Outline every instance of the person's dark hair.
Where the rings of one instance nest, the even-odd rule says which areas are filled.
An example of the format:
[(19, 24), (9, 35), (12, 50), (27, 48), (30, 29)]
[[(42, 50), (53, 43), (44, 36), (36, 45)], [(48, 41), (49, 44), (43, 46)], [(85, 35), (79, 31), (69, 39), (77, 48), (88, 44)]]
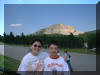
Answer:
[(59, 50), (56, 52), (59, 53)]
[(67, 53), (67, 50), (64, 50), (65, 53)]
[[(41, 40), (39, 39), (33, 39), (31, 43), (30, 42), (31, 45), (36, 42), (40, 42), (43, 47), (43, 44)], [(28, 52), (31, 52), (32, 50), (33, 49), (29, 48)]]
[(48, 46), (49, 48), (52, 44), (55, 45), (59, 47), (58, 42), (54, 40), (50, 42)]
[(43, 47), (43, 44), (41, 40), (39, 39), (33, 39), (31, 43), (31, 45), (35, 42), (40, 42)]

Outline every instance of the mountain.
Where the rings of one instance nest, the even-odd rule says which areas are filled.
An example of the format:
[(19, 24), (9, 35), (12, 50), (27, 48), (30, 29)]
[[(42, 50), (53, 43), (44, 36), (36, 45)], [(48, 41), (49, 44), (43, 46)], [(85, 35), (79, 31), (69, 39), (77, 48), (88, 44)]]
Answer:
[(66, 26), (66, 25), (62, 23), (60, 24), (55, 24), (43, 29), (41, 29), (34, 34), (57, 34), (70, 35), (72, 33), (74, 35), (83, 34), (85, 32), (79, 32), (76, 30), (74, 26)]
[(92, 30), (94, 31), (89, 31), (85, 33), (96, 33), (96, 30)]

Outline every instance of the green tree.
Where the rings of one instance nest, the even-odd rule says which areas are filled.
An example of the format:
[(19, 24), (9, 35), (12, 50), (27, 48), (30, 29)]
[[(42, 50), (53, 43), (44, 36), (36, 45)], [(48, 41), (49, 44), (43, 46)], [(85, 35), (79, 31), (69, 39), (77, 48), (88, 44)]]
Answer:
[(9, 39), (9, 43), (14, 43), (15, 38), (13, 32), (10, 32)]

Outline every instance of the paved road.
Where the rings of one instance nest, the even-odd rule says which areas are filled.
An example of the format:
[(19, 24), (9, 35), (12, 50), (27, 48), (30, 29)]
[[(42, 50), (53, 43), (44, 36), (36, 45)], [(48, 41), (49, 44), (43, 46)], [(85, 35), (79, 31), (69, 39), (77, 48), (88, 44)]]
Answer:
[(0, 54), (4, 54), (4, 45), (0, 45)]
[[(70, 53), (71, 55), (71, 61), (74, 71), (96, 71), (96, 55), (83, 54), (75, 53)], [(5, 50), (4, 55), (5, 53), (5, 55), (18, 60), (21, 60), (24, 55), (29, 51), (29, 48), (28, 47), (16, 46), (4, 45), (6, 46), (0, 45), (0, 54), (3, 54), (3, 47)]]

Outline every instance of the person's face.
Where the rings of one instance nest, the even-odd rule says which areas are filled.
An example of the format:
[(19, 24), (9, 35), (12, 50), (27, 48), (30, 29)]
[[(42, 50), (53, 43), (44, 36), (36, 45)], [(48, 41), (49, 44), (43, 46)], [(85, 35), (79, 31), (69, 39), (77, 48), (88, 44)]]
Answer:
[(30, 48), (32, 49), (32, 53), (36, 55), (38, 55), (38, 54), (40, 51), (42, 47), (41, 43), (37, 41), (33, 43)]
[(58, 50), (59, 50), (57, 45), (51, 44), (49, 48), (49, 51), (51, 55), (57, 55)]

